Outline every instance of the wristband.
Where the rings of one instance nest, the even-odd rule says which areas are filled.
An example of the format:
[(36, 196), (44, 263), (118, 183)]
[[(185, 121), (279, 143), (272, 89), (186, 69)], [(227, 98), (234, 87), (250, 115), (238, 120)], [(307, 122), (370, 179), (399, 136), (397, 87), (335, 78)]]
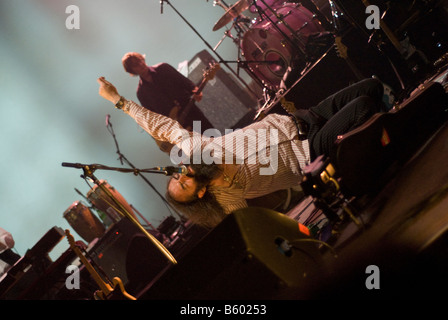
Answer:
[(119, 101), (115, 104), (115, 108), (120, 109), (122, 109), (124, 106), (126, 100), (125, 99), (123, 96), (121, 96)]

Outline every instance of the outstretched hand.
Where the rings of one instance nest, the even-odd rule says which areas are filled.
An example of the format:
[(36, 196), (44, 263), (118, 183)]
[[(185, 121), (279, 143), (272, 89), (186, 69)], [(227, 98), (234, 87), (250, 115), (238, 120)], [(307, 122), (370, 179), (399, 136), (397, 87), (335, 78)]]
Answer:
[(107, 100), (111, 101), (114, 105), (119, 101), (121, 97), (118, 92), (117, 90), (112, 83), (108, 82), (104, 77), (101, 77), (97, 79), (97, 81), (100, 85), (99, 90), (100, 97), (101, 96)]

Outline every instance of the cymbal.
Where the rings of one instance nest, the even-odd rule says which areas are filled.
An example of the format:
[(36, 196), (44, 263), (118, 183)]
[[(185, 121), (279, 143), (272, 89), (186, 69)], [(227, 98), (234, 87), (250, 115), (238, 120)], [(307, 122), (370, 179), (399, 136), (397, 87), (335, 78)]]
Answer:
[(237, 17), (244, 11), (248, 9), (250, 5), (249, 0), (239, 0), (239, 1), (232, 5), (226, 12), (215, 24), (213, 28), (213, 32), (223, 27)]

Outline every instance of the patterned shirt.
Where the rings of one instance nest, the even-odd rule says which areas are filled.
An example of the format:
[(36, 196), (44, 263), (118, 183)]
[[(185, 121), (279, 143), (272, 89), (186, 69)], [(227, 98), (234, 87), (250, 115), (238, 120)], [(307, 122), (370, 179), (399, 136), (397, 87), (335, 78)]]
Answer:
[(171, 161), (176, 164), (190, 160), (194, 163), (202, 160), (204, 164), (213, 161), (218, 164), (231, 162), (239, 167), (229, 186), (209, 186), (208, 191), (213, 193), (227, 214), (239, 208), (247, 207), (246, 199), (256, 198), (280, 190), (300, 185), (302, 178), (302, 168), (309, 164), (310, 158), (308, 140), (299, 141), (298, 137), (297, 128), (294, 122), (288, 115), (270, 114), (263, 119), (244, 128), (229, 132), (222, 136), (218, 134), (205, 136), (184, 130), (178, 122), (144, 108), (132, 101), (128, 101), (122, 110), (132, 117), (143, 129), (157, 140), (171, 143), (177, 146), (183, 156), (171, 153)]

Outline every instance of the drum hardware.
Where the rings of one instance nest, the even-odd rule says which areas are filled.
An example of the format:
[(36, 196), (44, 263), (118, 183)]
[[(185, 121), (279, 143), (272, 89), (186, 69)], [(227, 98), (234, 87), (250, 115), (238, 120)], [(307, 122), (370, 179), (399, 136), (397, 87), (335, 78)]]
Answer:
[[(239, 41), (237, 61), (225, 61), (228, 63), (237, 63), (237, 75), (239, 75), (240, 67), (244, 67), (246, 71), (262, 88), (270, 85), (277, 86), (291, 62), (293, 54), (292, 51), (301, 53), (305, 57), (305, 48), (306, 40), (302, 35), (302, 31), (311, 25), (306, 21), (301, 21), (302, 23), (297, 26), (292, 27), (288, 20), (290, 15), (293, 19), (296, 10), (306, 10), (304, 9), (296, 9), (302, 5), (296, 4), (273, 8), (263, 0), (259, 5), (255, 3), (253, 5), (259, 13), (260, 17), (255, 24), (264, 24), (252, 32), (251, 29), (244, 28), (242, 22), (247, 23), (247, 19), (241, 18), (241, 13), (248, 8), (247, 2), (239, 1), (229, 9), (223, 5), (221, 1), (214, 1), (227, 11), (215, 26), (213, 30), (217, 30), (224, 25), (234, 19), (233, 27), (238, 31), (238, 39), (232, 36), (229, 30), (225, 32), (224, 36), (214, 49), (216, 49), (228, 35), (236, 43)], [(242, 48), (247, 63), (242, 63), (240, 59)], [(314, 19), (311, 13), (304, 13), (307, 19)], [(266, 23), (268, 21), (268, 27), (273, 30), (264, 30), (263, 27)], [(312, 31), (322, 31), (321, 27), (317, 29), (312, 27)], [(276, 47), (269, 48), (271, 41)], [(270, 11), (265, 11), (265, 8)], [(264, 8), (259, 7), (263, 5)]]
[[(249, 30), (249, 29), (246, 25), (252, 22), (251, 21), (250, 19), (239, 16), (238, 17), (234, 19), (232, 26), (225, 31), (223, 36), (222, 38), (214, 48), (214, 52), (220, 45), (226, 37), (227, 37), (231, 38), (234, 43), (238, 46), (239, 46), (240, 40), (243, 34)], [(232, 29), (235, 29), (237, 32), (237, 37), (234, 37), (231, 32)]]
[(214, 4), (218, 4), (222, 6), (226, 11), (224, 15), (216, 22), (212, 30), (216, 31), (220, 29), (232, 21), (240, 16), (242, 12), (248, 9), (250, 5), (248, 0), (239, 0), (233, 5), (231, 7), (226, 9), (221, 3), (223, 2), (219, 1), (215, 1)]
[[(282, 25), (286, 27), (298, 43), (302, 42), (298, 36), (295, 30), (288, 24), (284, 18), (290, 15), (291, 11), (286, 12), (286, 14), (278, 13), (280, 8), (275, 9), (268, 5), (264, 0), (260, 0), (272, 14), (277, 20), (273, 21), (270, 14), (266, 14), (266, 11), (260, 7), (259, 8), (255, 1), (253, 6), (257, 7), (259, 13), (261, 18), (265, 17), (280, 34), (284, 36), (284, 41), (288, 41), (290, 45), (294, 47), (298, 50), (303, 54), (304, 54), (303, 48), (297, 45), (297, 43), (292, 40), (278, 25)], [(301, 5), (297, 3), (296, 7)]]
[[(121, 202), (117, 200), (115, 196), (99, 181), (93, 173), (98, 169), (112, 170), (124, 172), (132, 172), (137, 175), (140, 172), (156, 172), (153, 170), (123, 169), (124, 168), (114, 168), (96, 164), (87, 164), (71, 163), (63, 162), (62, 166), (66, 167), (81, 168), (84, 173), (84, 178), (88, 177), (93, 180), (96, 185), (98, 185), (107, 196), (114, 201), (115, 205), (120, 209), (120, 214), (121, 214), (128, 219), (138, 227), (141, 232), (149, 239), (172, 264), (177, 264), (176, 260), (163, 244), (162, 244), (142, 226), (138, 220), (125, 208)], [(161, 173), (160, 171), (155, 173)]]
[[(250, 68), (247, 68), (247, 63), (245, 66), (241, 61), (241, 40), (244, 34), (250, 29), (247, 24), (251, 23), (250, 19), (242, 16), (241, 13), (247, 9), (243, 1), (239, 1), (232, 6), (235, 10), (231, 11), (229, 6), (227, 6), (224, 2), (219, 0), (215, 0), (213, 5), (218, 5), (222, 7), (226, 12), (214, 26), (213, 32), (221, 28), (218, 28), (223, 20), (228, 21), (224, 25), (228, 23), (233, 20), (234, 21), (232, 25), (229, 29), (224, 32), (224, 36), (218, 43), (213, 50), (215, 51), (221, 44), (224, 40), (227, 37), (231, 38), (236, 45), (238, 50), (237, 57), (237, 61), (230, 61), (220, 60), (219, 63), (224, 63), (227, 67), (229, 63), (237, 63), (236, 74), (239, 79), (240, 72), (240, 68), (243, 67), (246, 72), (256, 81), (259, 86), (263, 88), (265, 85), (252, 71)], [(230, 33), (233, 28), (237, 31), (237, 37), (235, 37)], [(229, 15), (233, 15), (232, 14), (236, 17), (228, 20)], [(237, 16), (234, 12), (239, 12)], [(249, 89), (251, 92), (253, 91)]]
[[(333, 49), (335, 45), (333, 44), (322, 56), (313, 63), (308, 62), (304, 69), (301, 71), (300, 76), (288, 89), (283, 85), (280, 86), (280, 89), (277, 90), (274, 97), (267, 103), (261, 108), (258, 111), (254, 117), (254, 120), (257, 121), (263, 118), (263, 116), (269, 112), (274, 107), (279, 104), (281, 105), (281, 101), (306, 75)], [(291, 67), (288, 67), (288, 70), (291, 70)], [(288, 110), (282, 106), (285, 110), (288, 111)]]
[(226, 38), (228, 37), (232, 39), (234, 43), (235, 42), (239, 41), (236, 39), (235, 38), (231, 33), (231, 29), (229, 29), (225, 31), (223, 37), (221, 39), (216, 45), (213, 49), (215, 52), (221, 44), (225, 39)]
[[(273, 8), (270, 7), (266, 10), (260, 9), (260, 16), (267, 18), (263, 20), (260, 19), (252, 25), (248, 32), (245, 33), (241, 43), (241, 50), (246, 60), (253, 61), (267, 60), (269, 61), (282, 59), (282, 63), (278, 65), (273, 64), (251, 65), (248, 66), (252, 73), (256, 75), (265, 86), (271, 86), (277, 91), (286, 71), (293, 61), (303, 61), (303, 66), (306, 67), (310, 61), (307, 56), (306, 49), (310, 36), (314, 34), (321, 33), (325, 31), (321, 24), (315, 19), (315, 15), (310, 11), (300, 4), (287, 3)], [(269, 14), (271, 9), (276, 14)]]
[(221, 61), (223, 65), (225, 65), (231, 73), (235, 75), (236, 77), (247, 90), (249, 94), (250, 94), (256, 99), (258, 94), (254, 91), (252, 87), (248, 85), (246, 81), (234, 70), (228, 65), (227, 66), (226, 62), (213, 48), (200, 34), (187, 20), (171, 3), (169, 0), (164, 0), (164, 2), (170, 6), (175, 12), (190, 28), (203, 42), (217, 57), (216, 61)]
[(364, 227), (362, 221), (355, 216), (358, 215), (356, 210), (352, 204), (355, 198), (347, 199), (343, 194), (340, 184), (340, 178), (329, 158), (322, 156), (320, 156), (303, 170), (303, 178), (300, 184), (305, 194), (314, 198), (314, 202), (317, 207), (322, 210), (323, 214), (327, 217), (331, 224), (335, 225), (341, 222), (345, 213), (361, 230)]

